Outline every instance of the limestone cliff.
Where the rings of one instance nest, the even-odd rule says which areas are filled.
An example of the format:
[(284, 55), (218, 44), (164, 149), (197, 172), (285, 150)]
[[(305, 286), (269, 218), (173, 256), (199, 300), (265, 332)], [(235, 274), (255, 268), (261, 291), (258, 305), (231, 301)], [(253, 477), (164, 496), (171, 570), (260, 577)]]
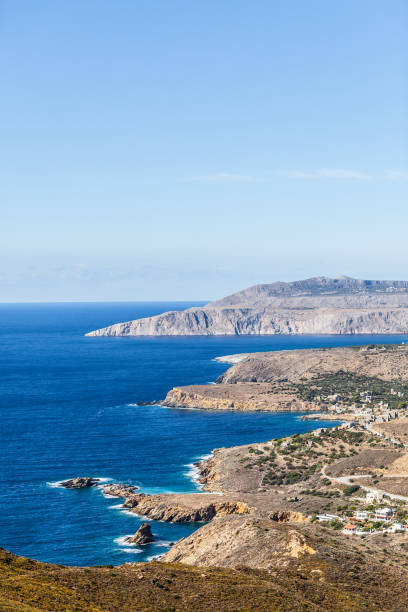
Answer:
[(184, 311), (172, 311), (155, 316), (116, 324), (88, 333), (88, 336), (188, 335), (327, 334), (359, 334), (404, 333), (408, 331), (408, 281), (368, 281), (342, 277), (335, 279), (319, 277), (291, 283), (276, 283), (255, 286), (199, 308), (191, 308)]

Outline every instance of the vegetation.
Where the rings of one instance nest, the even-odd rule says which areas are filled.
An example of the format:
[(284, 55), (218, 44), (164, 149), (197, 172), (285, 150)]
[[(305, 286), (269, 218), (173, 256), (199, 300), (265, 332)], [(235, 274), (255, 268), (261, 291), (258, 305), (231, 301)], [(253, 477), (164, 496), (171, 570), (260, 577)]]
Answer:
[(355, 493), (360, 489), (360, 486), (358, 485), (348, 485), (344, 490), (344, 495), (349, 496), (350, 496)]
[[(289, 485), (308, 480), (314, 476), (320, 473), (322, 466), (343, 458), (354, 456), (370, 439), (370, 446), (382, 447), (383, 442), (379, 440), (373, 440), (372, 436), (362, 432), (337, 427), (323, 430), (318, 434), (312, 432), (304, 434), (297, 434), (290, 437), (275, 440), (273, 446), (259, 448), (250, 446), (247, 455), (239, 459), (245, 468), (260, 470), (263, 474), (262, 485), (278, 486), (283, 485)], [(330, 478), (325, 478), (320, 481), (320, 487), (328, 487), (331, 483)], [(320, 494), (315, 491), (307, 491), (311, 494)], [(323, 491), (322, 495), (329, 495)], [(336, 495), (335, 491), (330, 495)]]
[(313, 402), (319, 397), (321, 398), (321, 403), (325, 403), (322, 398), (335, 394), (339, 396), (339, 401), (343, 402), (354, 403), (358, 406), (361, 402), (360, 393), (369, 390), (372, 394), (372, 403), (378, 403), (382, 401), (389, 404), (390, 407), (395, 409), (404, 408), (408, 405), (407, 401), (403, 401), (395, 394), (399, 392), (404, 393), (404, 398), (408, 398), (408, 382), (404, 381), (386, 381), (376, 377), (370, 377), (347, 372), (341, 370), (334, 373), (326, 373), (309, 380), (304, 379), (297, 383), (293, 383), (293, 388), (299, 395), (302, 400)]

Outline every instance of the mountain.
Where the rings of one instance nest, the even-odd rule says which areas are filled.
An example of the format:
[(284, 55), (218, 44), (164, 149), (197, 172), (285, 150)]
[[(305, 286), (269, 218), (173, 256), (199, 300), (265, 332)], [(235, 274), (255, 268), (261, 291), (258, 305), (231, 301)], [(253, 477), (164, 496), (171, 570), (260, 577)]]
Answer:
[(198, 308), (191, 308), (184, 311), (171, 311), (155, 316), (116, 324), (85, 334), (91, 336), (186, 335), (327, 334), (376, 334), (408, 332), (408, 281), (396, 281), (362, 280), (343, 276), (338, 278), (318, 277), (288, 283), (282, 282), (256, 285)]

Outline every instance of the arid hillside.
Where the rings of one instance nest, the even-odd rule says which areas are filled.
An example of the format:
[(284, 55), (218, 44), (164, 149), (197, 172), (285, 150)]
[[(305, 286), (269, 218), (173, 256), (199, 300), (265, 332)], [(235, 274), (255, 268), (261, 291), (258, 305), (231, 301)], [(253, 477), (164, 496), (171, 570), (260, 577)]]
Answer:
[(165, 405), (192, 407), (207, 409), (268, 410), (306, 411), (319, 409), (322, 403), (322, 398), (336, 394), (345, 402), (359, 400), (359, 394), (368, 389), (373, 395), (373, 400), (383, 401), (396, 406), (401, 402), (397, 392), (408, 398), (408, 345), (374, 345), (370, 346), (264, 352), (240, 355), (232, 355), (221, 360), (234, 363), (226, 372), (219, 377), (216, 385), (193, 385), (175, 388), (169, 391), (164, 401)]
[(199, 308), (191, 308), (184, 311), (171, 311), (152, 317), (117, 323), (104, 328), (89, 332), (87, 336), (189, 335), (324, 334), (361, 334), (406, 333), (408, 329), (408, 281), (373, 281), (341, 277), (333, 279), (325, 277), (318, 277), (289, 283), (279, 282), (254, 286)]

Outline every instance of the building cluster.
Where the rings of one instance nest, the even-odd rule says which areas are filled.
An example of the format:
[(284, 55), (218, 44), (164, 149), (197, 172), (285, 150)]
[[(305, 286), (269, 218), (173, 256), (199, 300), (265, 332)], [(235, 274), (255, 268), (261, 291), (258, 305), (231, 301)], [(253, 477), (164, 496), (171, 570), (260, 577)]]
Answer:
[(384, 496), (376, 492), (367, 493), (366, 504), (377, 506), (372, 510), (356, 510), (352, 516), (345, 516), (330, 514), (317, 514), (316, 519), (320, 522), (327, 522), (337, 524), (342, 523), (342, 532), (348, 534), (363, 535), (377, 533), (393, 533), (401, 531), (408, 533), (408, 522), (400, 522), (396, 517), (396, 509), (384, 504)]
[[(368, 390), (360, 392), (360, 398), (361, 404), (357, 405), (355, 403), (349, 404), (341, 403), (339, 394), (334, 394), (329, 396), (316, 398), (333, 402), (327, 407), (328, 413), (341, 415), (346, 413), (355, 415), (356, 419), (365, 423), (379, 423), (388, 422), (401, 416), (400, 412), (394, 408), (390, 407), (389, 403), (382, 401), (372, 404), (372, 392)], [(403, 398), (405, 393), (391, 389), (391, 394)]]

